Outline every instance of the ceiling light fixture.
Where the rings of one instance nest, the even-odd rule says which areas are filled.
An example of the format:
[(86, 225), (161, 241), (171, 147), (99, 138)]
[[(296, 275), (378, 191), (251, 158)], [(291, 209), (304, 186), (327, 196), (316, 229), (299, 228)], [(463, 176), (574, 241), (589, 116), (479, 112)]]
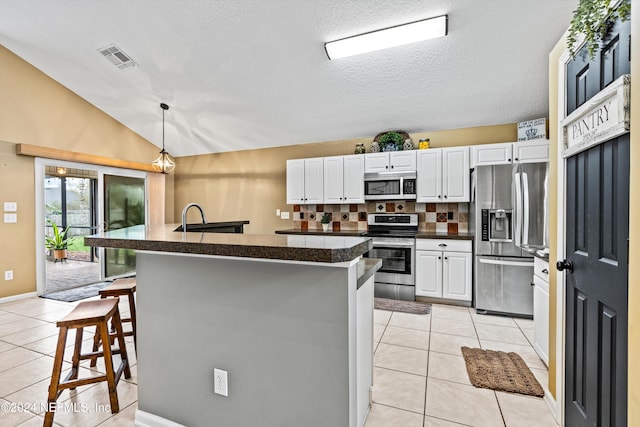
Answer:
[(162, 149), (158, 158), (152, 162), (152, 166), (155, 171), (165, 174), (168, 174), (174, 171), (176, 165), (174, 160), (170, 154), (165, 150), (165, 141), (164, 143), (165, 135), (165, 128), (164, 121), (165, 111), (169, 109), (168, 105), (162, 102), (160, 105), (163, 111), (162, 116)]
[(447, 35), (448, 19), (447, 15), (442, 15), (437, 17), (426, 19), (396, 26), (325, 43), (325, 48), (328, 58), (332, 60), (335, 59), (403, 45), (435, 38)]
[(56, 170), (57, 174), (60, 175), (66, 175), (67, 171), (68, 170), (64, 167), (57, 167)]

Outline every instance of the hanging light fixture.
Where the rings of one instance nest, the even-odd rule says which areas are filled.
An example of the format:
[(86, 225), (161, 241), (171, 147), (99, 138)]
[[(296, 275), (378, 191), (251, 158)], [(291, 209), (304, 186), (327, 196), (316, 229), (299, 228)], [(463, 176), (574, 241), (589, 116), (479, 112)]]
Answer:
[(165, 131), (164, 121), (165, 111), (169, 109), (168, 105), (162, 102), (160, 105), (163, 111), (162, 116), (163, 119), (162, 124), (162, 149), (158, 158), (152, 162), (152, 166), (155, 171), (165, 174), (168, 174), (174, 171), (176, 165), (174, 160), (172, 157), (165, 149), (164, 139)]

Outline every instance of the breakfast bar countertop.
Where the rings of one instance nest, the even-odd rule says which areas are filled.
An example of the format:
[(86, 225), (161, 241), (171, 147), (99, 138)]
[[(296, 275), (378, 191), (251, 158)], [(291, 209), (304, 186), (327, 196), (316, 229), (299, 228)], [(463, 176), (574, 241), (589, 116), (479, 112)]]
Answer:
[(372, 245), (370, 238), (349, 236), (337, 238), (326, 236), (236, 234), (228, 233), (174, 232), (178, 224), (166, 224), (147, 226), (141, 225), (100, 233), (85, 237), (85, 245), (93, 246), (131, 249), (145, 251), (222, 256), (231, 257), (274, 259), (292, 261), (331, 263), (347, 262), (359, 257), (371, 249)]

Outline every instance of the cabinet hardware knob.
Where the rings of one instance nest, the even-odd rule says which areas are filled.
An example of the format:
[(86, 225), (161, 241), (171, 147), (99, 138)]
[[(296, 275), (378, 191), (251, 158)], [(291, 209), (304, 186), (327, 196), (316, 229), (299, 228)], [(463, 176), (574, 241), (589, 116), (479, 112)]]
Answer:
[(509, 158), (506, 160), (510, 162), (511, 160), (511, 158)]
[(443, 243), (439, 244), (439, 247), (445, 247), (448, 245), (446, 244)]
[(535, 286), (535, 283), (531, 283), (531, 286)]
[(546, 268), (541, 271), (541, 272), (545, 274), (549, 274), (548, 268), (547, 270)]
[(441, 256), (438, 256), (439, 261), (441, 258)]
[(392, 170), (394, 167), (392, 164), (391, 166)]
[(447, 195), (445, 195), (444, 197), (446, 200), (447, 196)]
[(518, 161), (520, 159), (516, 158), (515, 157), (515, 161)]
[(446, 260), (448, 260), (448, 257), (443, 258)]
[(390, 168), (387, 166), (389, 165), (385, 166), (386, 169)]

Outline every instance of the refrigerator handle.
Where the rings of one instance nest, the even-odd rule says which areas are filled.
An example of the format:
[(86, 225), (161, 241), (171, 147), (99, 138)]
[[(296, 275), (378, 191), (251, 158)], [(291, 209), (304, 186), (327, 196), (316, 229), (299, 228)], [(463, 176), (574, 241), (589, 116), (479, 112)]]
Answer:
[(514, 193), (515, 199), (513, 205), (513, 209), (515, 212), (515, 245), (521, 248), (522, 224), (522, 214), (521, 209), (522, 195), (520, 177), (520, 173), (516, 172), (514, 175), (513, 185), (515, 190)]
[(522, 213), (521, 215), (523, 219), (522, 236), (522, 246), (528, 245), (529, 229), (529, 194), (528, 177), (527, 173), (523, 172), (521, 177), (522, 183), (521, 187), (522, 195)]

